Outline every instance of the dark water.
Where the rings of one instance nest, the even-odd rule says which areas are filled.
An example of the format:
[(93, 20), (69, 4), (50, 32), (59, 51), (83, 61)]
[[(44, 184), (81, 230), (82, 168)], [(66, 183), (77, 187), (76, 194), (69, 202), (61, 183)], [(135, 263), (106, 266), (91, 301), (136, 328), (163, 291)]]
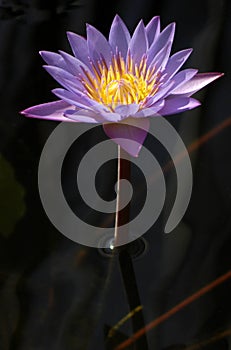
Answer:
[[(230, 71), (231, 3), (227, 0), (164, 1), (130, 0), (109, 2), (88, 0), (72, 1), (9, 1), (0, 0), (0, 90), (1, 102), (0, 135), (0, 342), (0, 350), (94, 350), (113, 349), (137, 331), (201, 288), (230, 270), (231, 262), (230, 246), (231, 230), (231, 144)], [(202, 103), (201, 108), (168, 118), (191, 151), (190, 155), (193, 166), (193, 192), (186, 214), (178, 227), (169, 235), (163, 234), (163, 224), (168, 213), (168, 209), (142, 239), (113, 257), (107, 257), (107, 252), (83, 246), (67, 239), (51, 224), (44, 211), (38, 194), (37, 173), (40, 155), (47, 138), (58, 123), (54, 122), (27, 119), (19, 115), (19, 111), (29, 106), (53, 100), (50, 90), (58, 86), (41, 67), (43, 63), (38, 54), (39, 50), (69, 50), (65, 32), (69, 30), (84, 35), (86, 22), (94, 25), (106, 35), (116, 12), (120, 14), (132, 31), (141, 17), (146, 23), (155, 15), (161, 15), (162, 27), (175, 20), (177, 28), (173, 51), (193, 46), (194, 52), (185, 66), (197, 68), (201, 71), (224, 71), (226, 76), (197, 94)], [(224, 350), (231, 349), (230, 278), (174, 314), (126, 349), (151, 350), (189, 349)], [(116, 165), (112, 163), (103, 183), (109, 194), (114, 185)], [(138, 305), (142, 305), (142, 310), (138, 311), (109, 336), (109, 330)], [(175, 193), (175, 172), (170, 170), (167, 179), (171, 191)], [(156, 151), (164, 165), (166, 158), (157, 144)], [(82, 215), (89, 215), (84, 207)], [(142, 196), (137, 198), (137, 203), (143, 200)], [(84, 143), (80, 151), (84, 151)]]

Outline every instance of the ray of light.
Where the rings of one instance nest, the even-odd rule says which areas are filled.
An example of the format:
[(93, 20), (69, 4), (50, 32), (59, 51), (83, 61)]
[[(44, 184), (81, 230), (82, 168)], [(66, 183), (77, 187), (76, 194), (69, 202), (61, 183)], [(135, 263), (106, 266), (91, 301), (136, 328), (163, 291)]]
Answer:
[(223, 338), (227, 337), (227, 336), (231, 335), (231, 328), (226, 330), (225, 330), (221, 332), (217, 333), (208, 339), (207, 339), (196, 344), (191, 345), (186, 347), (185, 350), (197, 350), (202, 348), (208, 345), (216, 342)]
[(210, 283), (203, 287), (199, 290), (176, 305), (171, 309), (157, 318), (152, 321), (134, 334), (128, 339), (116, 347), (115, 350), (120, 350), (124, 349), (133, 343), (147, 332), (154, 328), (178, 312), (182, 309), (210, 291), (228, 279), (231, 278), (231, 270), (214, 280)]

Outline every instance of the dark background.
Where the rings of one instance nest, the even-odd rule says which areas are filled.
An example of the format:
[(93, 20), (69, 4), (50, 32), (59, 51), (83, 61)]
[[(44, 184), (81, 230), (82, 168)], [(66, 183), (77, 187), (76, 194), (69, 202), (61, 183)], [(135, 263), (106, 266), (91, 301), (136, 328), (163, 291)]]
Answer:
[[(70, 52), (66, 35), (66, 30), (85, 35), (85, 22), (93, 24), (107, 36), (114, 14), (119, 13), (131, 31), (142, 17), (146, 24), (154, 15), (161, 15), (162, 28), (172, 21), (176, 21), (177, 25), (173, 51), (193, 46), (194, 52), (185, 66), (197, 68), (202, 72), (211, 71), (225, 72), (225, 76), (197, 94), (203, 105), (199, 108), (168, 119), (175, 127), (189, 148), (193, 166), (194, 180), (192, 197), (186, 215), (178, 227), (169, 235), (163, 234), (161, 221), (145, 234), (146, 248), (139, 258), (132, 258), (145, 324), (153, 320), (185, 298), (230, 269), (231, 207), (231, 111), (230, 107), (231, 17), (231, 4), (229, 0), (161, 0), (130, 0), (107, 2), (101, 0), (57, 1), (34, 0), (10, 1), (0, 0), (0, 87), (1, 105), (0, 130), (0, 350), (54, 350), (115, 349), (105, 335), (106, 330), (115, 324), (129, 312), (128, 299), (132, 296), (133, 288), (126, 292), (117, 257), (111, 258), (104, 256), (96, 249), (79, 245), (62, 236), (51, 224), (42, 207), (38, 193), (37, 172), (40, 155), (47, 138), (58, 123), (53, 122), (27, 119), (19, 115), (19, 111), (30, 106), (55, 99), (50, 90), (58, 85), (41, 67), (43, 63), (38, 54), (39, 50), (56, 51), (60, 49)], [(226, 280), (223, 284), (183, 309), (155, 329), (148, 332), (148, 349), (183, 349), (211, 338), (215, 335), (231, 328), (230, 311), (230, 281)], [(231, 338), (227, 336), (206, 345), (202, 349), (231, 349)], [(114, 336), (114, 342), (118, 343), (134, 332), (128, 320)], [(170, 173), (167, 178), (171, 186), (175, 176)], [(147, 350), (143, 347), (136, 345), (137, 350)]]

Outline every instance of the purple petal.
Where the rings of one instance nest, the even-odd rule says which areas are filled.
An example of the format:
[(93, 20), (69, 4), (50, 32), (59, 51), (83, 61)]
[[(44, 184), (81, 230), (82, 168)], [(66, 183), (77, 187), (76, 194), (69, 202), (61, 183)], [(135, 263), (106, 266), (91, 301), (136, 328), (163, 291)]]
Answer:
[(64, 90), (66, 89), (56, 88), (58, 89), (53, 89), (52, 91), (56, 96), (65, 101), (71, 105), (73, 105), (79, 108), (90, 109), (90, 107), (88, 103), (86, 101), (85, 96), (78, 95), (70, 91)]
[(172, 89), (171, 94), (176, 94), (175, 91), (176, 91), (183, 85), (191, 79), (197, 74), (198, 70), (194, 69), (185, 69), (176, 74), (172, 79), (173, 82), (174, 80), (174, 85)]
[(133, 104), (125, 105), (120, 105), (115, 108), (115, 112), (121, 115), (122, 118), (132, 116), (138, 111), (139, 107), (139, 105), (134, 103)]
[[(121, 115), (115, 112), (111, 112), (111, 111), (108, 106), (100, 103), (84, 95), (80, 96), (74, 96), (72, 95), (76, 102), (76, 106), (77, 105), (77, 101), (81, 102), (86, 106), (83, 106), (83, 108), (90, 109), (95, 113), (98, 114), (100, 114), (105, 121), (107, 121), (116, 122), (121, 121)], [(80, 97), (80, 99), (77, 98)]]
[(43, 59), (48, 65), (53, 66), (59, 67), (63, 69), (66, 69), (67, 67), (65, 62), (61, 55), (58, 54), (53, 52), (45, 51), (40, 51), (39, 53)]
[(160, 50), (151, 63), (150, 66), (155, 66), (155, 73), (156, 73), (160, 70), (162, 71), (165, 67), (168, 61), (171, 49), (171, 43), (169, 43), (161, 50)]
[[(70, 99), (68, 100), (76, 103), (74, 104), (78, 107), (81, 103), (82, 104), (82, 108), (90, 109), (99, 114), (106, 120), (116, 122), (121, 120), (121, 118), (120, 114), (111, 111), (108, 106), (98, 102), (97, 101), (90, 98), (86, 95), (81, 93), (76, 94), (76, 93), (72, 94), (69, 94), (65, 96)], [(56, 91), (62, 89), (55, 89)]]
[(223, 76), (223, 73), (198, 73), (200, 74), (196, 74), (191, 80), (185, 82), (175, 89), (174, 90), (172, 93), (175, 94), (183, 94), (189, 96), (190, 96), (208, 84), (222, 76)]
[(135, 63), (139, 64), (141, 59), (144, 54), (146, 54), (148, 47), (148, 41), (145, 28), (142, 19), (137, 26), (136, 28), (129, 44), (129, 48), (128, 50), (131, 55), (132, 58)]
[(200, 102), (192, 98), (184, 97), (174, 97), (172, 96), (165, 99), (165, 104), (164, 106), (159, 112), (160, 115), (168, 115), (175, 114), (189, 110), (194, 108), (200, 105)]
[(121, 116), (120, 114), (107, 111), (105, 111), (101, 110), (103, 111), (98, 111), (98, 112), (101, 116), (102, 118), (103, 116), (105, 123), (106, 121), (114, 123), (115, 122), (120, 122), (121, 120)]
[(108, 137), (109, 137), (131, 155), (137, 157), (148, 132), (150, 123), (148, 119), (144, 118), (136, 119), (130, 118), (123, 121), (123, 123), (113, 123), (103, 124), (104, 130)]
[(177, 72), (181, 67), (187, 59), (192, 52), (194, 50), (190, 49), (185, 49), (187, 50), (183, 50), (176, 53), (170, 57), (167, 64), (165, 68), (165, 71), (167, 74), (168, 79), (171, 79), (172, 76), (177, 73)]
[(65, 113), (65, 117), (66, 117), (77, 122), (92, 123), (100, 123), (105, 122), (104, 118), (97, 114), (93, 111), (81, 109), (79, 110), (66, 110)]
[(172, 81), (170, 81), (161, 87), (159, 89), (153, 97), (147, 98), (147, 100), (144, 105), (145, 108), (150, 107), (152, 107), (157, 102), (161, 99), (162, 100), (171, 90), (174, 85), (174, 82)]
[(160, 17), (158, 16), (155, 17), (154, 16), (148, 24), (147, 23), (146, 30), (148, 41), (149, 46), (156, 40), (160, 33)]
[(24, 110), (20, 113), (28, 117), (34, 118), (38, 118), (57, 121), (69, 121), (64, 115), (65, 110), (69, 109), (71, 108), (70, 104), (67, 103), (63, 101), (53, 101), (55, 102), (51, 102), (34, 106)]
[(82, 76), (83, 72), (83, 69), (90, 74), (91, 74), (91, 72), (88, 67), (87, 65), (86, 65), (81, 61), (75, 57), (66, 53), (67, 52), (59, 51), (61, 55), (66, 63), (68, 71), (75, 76), (80, 77), (78, 76)]
[(107, 64), (109, 65), (111, 58), (111, 52), (112, 50), (108, 42), (102, 33), (97, 30), (97, 29), (90, 25), (87, 25), (87, 41), (89, 52), (89, 54), (94, 63), (97, 64), (98, 60), (101, 60), (103, 56)]
[(151, 46), (148, 51), (148, 58), (147, 63), (149, 64), (154, 58), (159, 51), (164, 47), (169, 44), (173, 45), (172, 44), (173, 40), (175, 31), (175, 23), (171, 23), (163, 30), (157, 39)]
[(112, 116), (114, 116), (112, 120), (113, 121), (117, 121), (121, 120), (121, 116), (119, 114), (112, 112), (111, 111), (108, 107), (108, 106), (102, 104), (90, 98), (86, 95), (81, 93), (73, 93), (69, 91), (62, 89), (55, 89), (51, 91), (57, 96), (70, 103), (74, 104), (76, 107), (85, 109), (92, 110), (95, 112), (93, 113), (98, 113), (105, 117), (103, 118), (110, 121), (111, 121)]
[(89, 58), (88, 48), (87, 41), (84, 37), (81, 36), (71, 32), (67, 32), (67, 36), (73, 52), (76, 58), (83, 62), (88, 66), (90, 67)]
[(73, 76), (73, 75), (66, 71), (61, 68), (52, 66), (43, 66), (50, 75), (59, 83), (64, 87), (68, 89), (70, 89), (75, 92), (80, 91), (78, 92), (84, 91), (83, 85), (78, 81), (76, 77)]
[(126, 58), (128, 47), (130, 40), (131, 39), (130, 34), (126, 26), (119, 16), (117, 15), (116, 15), (112, 23), (112, 24), (109, 35), (109, 42), (115, 54), (117, 53), (117, 50), (121, 53), (122, 57)]
[(86, 115), (90, 116), (91, 111), (92, 112), (91, 116), (97, 116), (98, 114), (97, 120), (106, 121), (112, 122), (116, 122), (121, 121), (121, 116), (120, 114), (111, 112), (107, 107), (99, 103), (84, 96), (77, 95), (69, 91), (62, 89), (55, 89), (51, 91), (57, 96), (71, 105), (73, 105), (79, 108), (83, 109), (88, 110), (88, 114)]
[(85, 99), (87, 105), (96, 113), (101, 115), (104, 119), (109, 121), (116, 122), (121, 120), (121, 115), (117, 113), (111, 111), (108, 106), (100, 103), (95, 100), (89, 98), (85, 96), (81, 96), (81, 98)]
[(137, 112), (137, 113), (132, 116), (135, 118), (150, 117), (152, 116), (159, 115), (159, 113), (157, 113), (164, 105), (164, 100), (161, 100), (156, 103), (151, 107), (139, 109), (141, 110)]

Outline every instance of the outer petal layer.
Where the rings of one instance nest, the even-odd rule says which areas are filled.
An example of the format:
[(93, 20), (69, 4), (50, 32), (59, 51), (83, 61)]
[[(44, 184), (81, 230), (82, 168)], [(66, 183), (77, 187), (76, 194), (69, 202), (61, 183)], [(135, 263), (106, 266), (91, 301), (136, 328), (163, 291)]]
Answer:
[(192, 80), (187, 81), (178, 87), (173, 91), (173, 94), (183, 94), (189, 96), (190, 96), (195, 93), (208, 84), (217, 79), (223, 75), (223, 73), (199, 73), (191, 79)]
[[(120, 123), (108, 123), (103, 125), (105, 133), (115, 142), (123, 148), (127, 152), (132, 156), (137, 157), (143, 144), (148, 132), (150, 123), (147, 118), (133, 119), (130, 118)], [(135, 146), (134, 143), (129, 141), (136, 141)]]
[(159, 115), (159, 111), (162, 107), (163, 108), (165, 102), (163, 101), (165, 100), (160, 100), (151, 107), (145, 108), (143, 108), (139, 111), (132, 117), (136, 118), (151, 117), (153, 117)]
[(77, 111), (75, 110), (68, 110), (65, 112), (65, 116), (69, 119), (76, 122), (95, 123), (101, 123), (105, 121), (101, 116), (97, 114), (92, 111), (81, 109)]
[(68, 109), (71, 109), (72, 107), (71, 105), (61, 100), (62, 101), (56, 101), (48, 103), (38, 105), (28, 108), (20, 113), (28, 117), (34, 118), (38, 118), (50, 120), (61, 121), (70, 121), (69, 119), (64, 116), (64, 112)]
[(168, 115), (180, 113), (194, 108), (200, 105), (200, 102), (197, 100), (192, 98), (184, 97), (177, 97), (171, 96), (165, 100), (165, 104), (164, 106), (159, 112), (160, 115)]
[(174, 81), (174, 85), (173, 85), (171, 93), (175, 93), (175, 91), (176, 91), (187, 82), (191, 80), (197, 73), (197, 70), (195, 69), (186, 69), (184, 70), (183, 70), (178, 73), (173, 77), (172, 81)]

